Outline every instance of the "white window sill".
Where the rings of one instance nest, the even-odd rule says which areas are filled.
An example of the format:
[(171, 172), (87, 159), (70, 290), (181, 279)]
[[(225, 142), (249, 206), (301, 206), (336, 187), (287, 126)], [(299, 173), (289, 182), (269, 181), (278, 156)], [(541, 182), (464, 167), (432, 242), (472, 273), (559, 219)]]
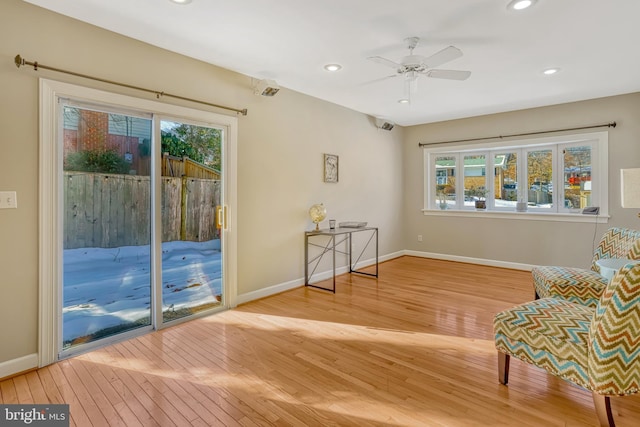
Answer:
[(517, 220), (540, 221), (568, 222), (583, 223), (608, 223), (610, 216), (601, 214), (599, 215), (587, 215), (579, 213), (522, 212), (507, 211), (473, 210), (460, 210), (448, 209), (444, 210), (436, 209), (423, 209), (422, 211), (425, 216), (467, 217), (501, 219)]

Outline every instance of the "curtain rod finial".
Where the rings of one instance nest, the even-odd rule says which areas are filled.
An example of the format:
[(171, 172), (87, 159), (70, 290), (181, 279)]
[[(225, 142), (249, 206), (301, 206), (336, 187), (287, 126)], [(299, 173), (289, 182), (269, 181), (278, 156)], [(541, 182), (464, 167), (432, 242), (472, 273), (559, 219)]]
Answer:
[(14, 60), (15, 66), (19, 68), (22, 65), (24, 65), (24, 60), (19, 54), (15, 56)]

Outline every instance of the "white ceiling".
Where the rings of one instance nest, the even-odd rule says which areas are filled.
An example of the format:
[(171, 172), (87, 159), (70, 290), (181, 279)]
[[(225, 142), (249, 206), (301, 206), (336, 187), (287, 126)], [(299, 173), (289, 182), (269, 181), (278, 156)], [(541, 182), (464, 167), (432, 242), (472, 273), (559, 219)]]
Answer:
[[(24, 0), (34, 4), (154, 45), (259, 79), (274, 79), (281, 86), (403, 125), (418, 124), (640, 91), (640, 0), (539, 0), (532, 8), (519, 12), (507, 10), (508, 0), (194, 0), (188, 5), (178, 5), (166, 0)], [(371, 82), (394, 73), (391, 69), (366, 59), (378, 55), (398, 62), (408, 53), (403, 40), (411, 35), (422, 38), (413, 54), (428, 56), (450, 45), (458, 47), (465, 55), (438, 68), (473, 71), (471, 77), (464, 82), (421, 77), (410, 106), (397, 103), (405, 91), (400, 77)], [(340, 63), (344, 68), (335, 74), (322, 70), (326, 63)], [(554, 76), (544, 76), (541, 71), (549, 67), (558, 67), (562, 70)]]

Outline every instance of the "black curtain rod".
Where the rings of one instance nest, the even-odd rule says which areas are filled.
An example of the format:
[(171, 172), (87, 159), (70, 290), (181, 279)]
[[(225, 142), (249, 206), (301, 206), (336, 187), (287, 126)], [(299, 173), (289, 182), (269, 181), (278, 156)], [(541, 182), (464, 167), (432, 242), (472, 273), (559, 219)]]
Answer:
[(15, 64), (18, 68), (23, 65), (33, 66), (35, 71), (36, 71), (40, 68), (84, 78), (110, 84), (155, 94), (158, 99), (164, 96), (186, 101), (197, 103), (213, 107), (229, 110), (247, 116), (247, 109), (238, 109), (194, 99), (150, 89), (113, 81), (70, 71), (40, 64), (37, 61), (33, 62), (27, 61), (17, 54), (14, 60)]
[(617, 126), (616, 122), (611, 122), (606, 124), (594, 125), (580, 127), (568, 128), (552, 130), (542, 131), (503, 135), (488, 137), (466, 139), (443, 141), (431, 143), (419, 143), (419, 147), (423, 147), (428, 146), (454, 143), (463, 142), (469, 142), (487, 140), (496, 139), (500, 139), (512, 137), (528, 136), (535, 135), (560, 132), (590, 129), (606, 127), (613, 128)]

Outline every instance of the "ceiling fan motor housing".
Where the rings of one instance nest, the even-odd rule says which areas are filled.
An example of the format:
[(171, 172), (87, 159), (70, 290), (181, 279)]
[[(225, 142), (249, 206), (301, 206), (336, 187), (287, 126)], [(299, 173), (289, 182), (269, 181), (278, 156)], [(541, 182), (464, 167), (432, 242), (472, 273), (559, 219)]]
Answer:
[(411, 55), (404, 57), (402, 60), (402, 65), (405, 67), (421, 67), (425, 68), (424, 65), (424, 57), (419, 55)]

